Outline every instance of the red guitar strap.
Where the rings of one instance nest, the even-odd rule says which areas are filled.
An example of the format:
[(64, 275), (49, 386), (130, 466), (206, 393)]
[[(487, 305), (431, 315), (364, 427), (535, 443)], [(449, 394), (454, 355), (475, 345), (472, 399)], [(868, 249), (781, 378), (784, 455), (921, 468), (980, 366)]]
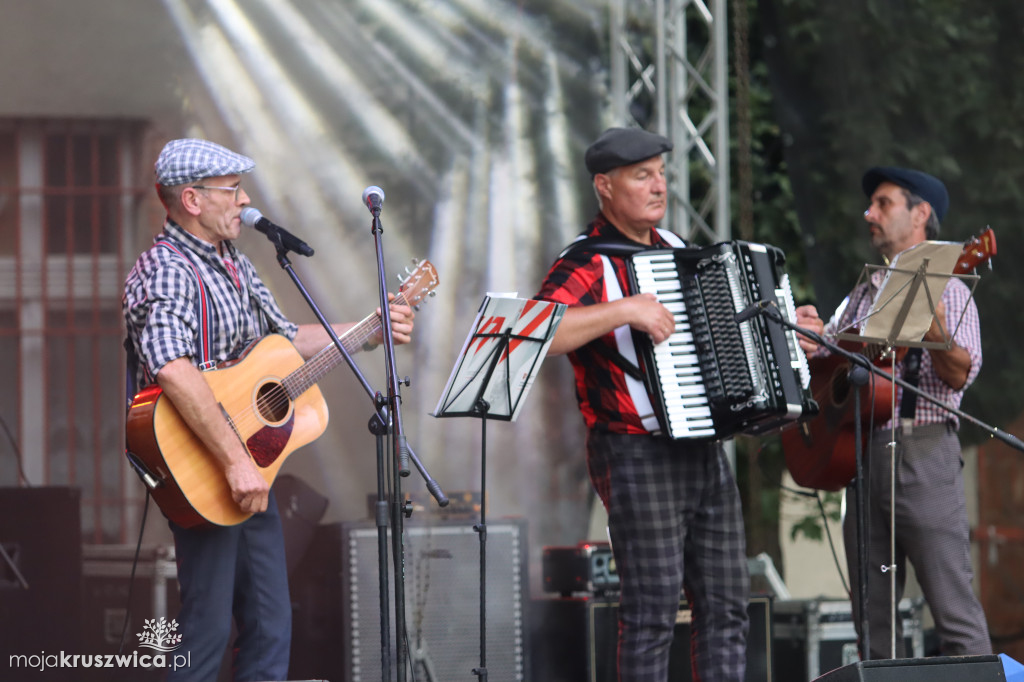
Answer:
[(199, 292), (199, 298), (197, 302), (198, 346), (200, 363), (198, 368), (202, 370), (211, 368), (215, 364), (211, 359), (212, 354), (209, 327), (209, 305), (205, 286), (199, 270), (193, 262), (175, 245), (167, 240), (156, 241), (156, 246), (162, 246), (175, 253), (191, 267), (195, 275)]
[[(198, 335), (200, 359), (200, 369), (207, 369), (216, 364), (211, 361), (211, 343), (209, 335), (209, 305), (205, 286), (198, 269), (177, 246), (166, 240), (159, 240), (155, 245), (165, 247), (176, 254), (191, 267), (196, 277), (199, 293), (197, 304)], [(130, 407), (140, 387), (136, 384), (136, 375), (139, 359), (132, 344), (129, 339), (125, 338), (123, 344), (127, 354), (126, 391), (126, 410)]]

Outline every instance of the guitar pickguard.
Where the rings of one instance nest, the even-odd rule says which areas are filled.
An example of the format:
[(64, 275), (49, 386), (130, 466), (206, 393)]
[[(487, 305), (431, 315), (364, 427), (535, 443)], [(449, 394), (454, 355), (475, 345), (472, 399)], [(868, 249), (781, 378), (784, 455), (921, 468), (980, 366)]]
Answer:
[(264, 426), (246, 440), (246, 445), (255, 462), (261, 467), (265, 468), (272, 464), (280, 455), (291, 437), (294, 424), (295, 415), (294, 410), (285, 422), (276, 426)]

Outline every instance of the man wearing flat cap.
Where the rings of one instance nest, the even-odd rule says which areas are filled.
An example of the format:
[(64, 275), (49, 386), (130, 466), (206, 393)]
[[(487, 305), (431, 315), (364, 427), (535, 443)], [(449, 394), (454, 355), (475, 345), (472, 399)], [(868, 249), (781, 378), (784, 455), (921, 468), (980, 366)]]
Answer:
[[(161, 232), (127, 275), (122, 305), (128, 337), (128, 378), (138, 390), (155, 382), (208, 452), (199, 455), (214, 458), (240, 511), (253, 515), (239, 525), (223, 526), (206, 523), (185, 528), (170, 520), (175, 542), (182, 607), (176, 618), (183, 641), (174, 654), (187, 655), (189, 664), (171, 671), (168, 680), (216, 680), (234, 619), (238, 633), (233, 664), (234, 680), (282, 680), (288, 676), (291, 618), (281, 522), (274, 496), (252, 456), (232, 429), (201, 371), (236, 358), (257, 339), (273, 332), (289, 339), (307, 360), (332, 342), (320, 324), (295, 325), (286, 318), (249, 260), (231, 243), (241, 233), (240, 211), (250, 202), (241, 179), (255, 167), (253, 160), (206, 140), (181, 139), (168, 142), (155, 163), (156, 191), (168, 213)], [(390, 312), (395, 343), (409, 342), (414, 312), (406, 305), (392, 305)], [(350, 323), (333, 325), (340, 336)]]
[[(942, 655), (986, 654), (992, 651), (984, 613), (973, 591), (969, 531), (962, 472), (962, 455), (957, 435), (958, 417), (897, 387), (895, 538), (896, 603), (902, 598), (909, 560), (934, 618)], [(864, 214), (869, 240), (888, 264), (901, 251), (938, 236), (940, 224), (950, 206), (947, 190), (941, 180), (918, 170), (896, 167), (870, 168), (862, 177), (862, 188), (870, 203)], [(982, 362), (978, 312), (966, 284), (952, 277), (936, 305), (936, 315), (923, 340), (941, 342), (961, 320), (950, 349), (910, 349), (896, 368), (896, 375), (955, 408), (959, 406), (964, 392), (978, 375)], [(868, 565), (868, 620), (871, 659), (892, 657), (890, 622), (890, 574), (879, 569), (890, 564), (890, 446), (893, 426), (889, 420), (876, 426), (867, 441)], [(885, 273), (880, 271), (853, 291), (824, 330), (829, 337), (867, 315)], [(852, 485), (847, 491), (847, 513), (843, 524), (852, 595), (860, 593), (859, 558), (856, 539), (856, 499)], [(896, 620), (896, 657), (906, 656), (900, 616)], [(860, 634), (859, 600), (853, 599), (854, 621)]]
[(661, 433), (637, 360), (633, 334), (646, 334), (657, 345), (676, 331), (673, 315), (651, 294), (631, 295), (622, 248), (662, 248), (685, 246), (679, 236), (657, 228), (667, 209), (667, 186), (663, 156), (673, 145), (660, 135), (633, 128), (613, 128), (604, 132), (585, 152), (585, 166), (592, 176), (600, 210), (595, 218), (551, 268), (536, 297), (569, 305), (549, 352), (568, 355), (574, 369), (578, 402), (587, 430), (587, 461), (591, 482), (608, 512), (609, 534), (620, 580), (618, 679), (623, 682), (665, 682), (680, 595), (684, 588), (692, 608), (695, 645), (692, 663), (702, 682), (738, 682), (744, 678), (749, 583), (742, 514), (737, 489), (720, 444), (671, 439)]

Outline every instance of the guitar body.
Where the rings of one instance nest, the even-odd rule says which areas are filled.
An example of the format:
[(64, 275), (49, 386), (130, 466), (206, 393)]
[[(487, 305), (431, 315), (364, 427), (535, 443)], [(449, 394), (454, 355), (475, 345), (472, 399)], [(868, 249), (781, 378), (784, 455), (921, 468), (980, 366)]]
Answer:
[[(238, 360), (203, 373), (223, 411), (246, 446), (268, 484), (272, 484), (282, 464), (292, 452), (322, 435), (328, 425), (328, 409), (322, 394), (315, 384), (292, 401), (284, 395), (280, 380), (305, 364), (302, 356), (289, 340), (279, 335), (269, 335), (252, 344)], [(126, 445), (162, 483), (151, 494), (167, 518), (185, 528), (208, 522), (219, 525), (236, 525), (252, 515), (242, 512), (234, 501), (222, 469), (213, 455), (186, 424), (170, 400), (155, 383), (141, 392), (133, 400), (126, 422)]]
[[(809, 359), (812, 395), (819, 405), (820, 411), (815, 417), (782, 432), (782, 441), (787, 466), (795, 482), (803, 487), (832, 491), (843, 489), (854, 477), (856, 472), (856, 421), (860, 420), (864, 423), (873, 418), (879, 425), (891, 416), (891, 382), (872, 374), (869, 383), (861, 388), (861, 410), (859, 414), (854, 409), (854, 387), (850, 385), (847, 376), (849, 362), (841, 356), (832, 355)], [(862, 441), (869, 435), (865, 426)], [(840, 346), (849, 347), (847, 341)]]

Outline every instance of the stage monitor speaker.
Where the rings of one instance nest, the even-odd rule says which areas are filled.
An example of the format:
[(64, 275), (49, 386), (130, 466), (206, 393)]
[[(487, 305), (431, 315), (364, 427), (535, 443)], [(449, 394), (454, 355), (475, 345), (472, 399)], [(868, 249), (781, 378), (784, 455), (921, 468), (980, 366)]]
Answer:
[[(548, 682), (615, 682), (618, 626), (617, 614), (618, 604), (616, 596), (599, 596), (535, 600), (532, 605), (533, 679)], [(747, 651), (746, 682), (772, 682), (772, 629), (771, 598), (767, 596), (753, 596), (748, 606), (750, 622)], [(690, 608), (685, 600), (680, 602), (669, 662), (669, 682), (690, 682), (692, 678), (690, 655)]]
[(966, 656), (860, 661), (829, 672), (817, 678), (818, 682), (1005, 682), (1005, 676), (1003, 666), (998, 656), (989, 655), (985, 656)]
[[(479, 536), (470, 520), (438, 520), (433, 524), (417, 520), (405, 524), (405, 594), (408, 641), (416, 680), (447, 680), (472, 679), (472, 670), (480, 666)], [(500, 519), (488, 522), (486, 530), (486, 664), (489, 680), (524, 681), (528, 662), (524, 632), (525, 612), (524, 593), (528, 590), (526, 525), (523, 519)], [(342, 612), (349, 615), (344, 621), (345, 679), (349, 682), (371, 682), (382, 679), (377, 528), (369, 522), (342, 524)], [(393, 629), (394, 587), (391, 583), (389, 618)], [(392, 633), (392, 657), (397, 647)]]
[[(42, 652), (76, 651), (79, 643), (81, 564), (80, 490), (68, 487), (35, 487), (31, 488), (0, 488), (0, 542), (13, 566), (0, 555), (0, 660), (6, 665), (9, 655), (38, 655)], [(28, 584), (28, 590), (23, 587), (21, 578)]]

